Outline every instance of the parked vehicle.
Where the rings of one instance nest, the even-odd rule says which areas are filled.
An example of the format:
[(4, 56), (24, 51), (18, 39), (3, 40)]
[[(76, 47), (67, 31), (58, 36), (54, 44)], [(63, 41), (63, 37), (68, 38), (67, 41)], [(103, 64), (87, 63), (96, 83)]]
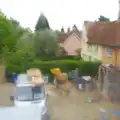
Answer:
[(21, 107), (32, 106), (30, 105), (34, 106), (38, 106), (40, 109), (41, 113), (40, 113), (42, 117), (48, 117), (48, 110), (47, 97), (47, 93), (45, 88), (43, 84), (38, 86), (34, 85), (36, 84), (31, 84), (28, 79), (28, 76), (25, 74), (20, 74), (17, 79), (16, 82), (14, 90), (14, 94), (15, 95), (11, 96), (11, 100), (13, 100), (15, 106), (17, 107)]
[(40, 107), (32, 105), (31, 106), (23, 107), (14, 107), (16, 106), (10, 107), (0, 107), (0, 119), (3, 120), (47, 120), (49, 119), (44, 118), (40, 115), (40, 111), (41, 111)]

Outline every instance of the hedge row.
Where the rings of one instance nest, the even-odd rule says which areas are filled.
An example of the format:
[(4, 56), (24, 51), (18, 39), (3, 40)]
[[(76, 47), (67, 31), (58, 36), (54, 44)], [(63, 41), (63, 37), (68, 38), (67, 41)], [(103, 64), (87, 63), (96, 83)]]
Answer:
[(47, 58), (49, 57), (45, 58), (46, 57), (42, 58), (40, 56), (40, 60), (44, 61), (55, 60), (81, 60), (81, 56), (80, 55), (78, 56), (74, 56), (68, 55), (70, 56), (66, 55), (68, 56), (56, 56), (52, 57), (54, 56)]
[(98, 68), (100, 64), (100, 62), (88, 62), (81, 60), (55, 60), (51, 61), (36, 61), (28, 63), (25, 66), (24, 64), (24, 69), (18, 64), (12, 64), (8, 65), (6, 71), (10, 73), (13, 72), (23, 73), (24, 72), (28, 69), (31, 68), (38, 68), (44, 73), (50, 73), (50, 69), (52, 68), (56, 68), (56, 67), (61, 69), (62, 72), (68, 72), (75, 69), (75, 68), (79, 68), (80, 73), (84, 74), (85, 75), (89, 75), (93, 76), (96, 75), (96, 74), (98, 70)]

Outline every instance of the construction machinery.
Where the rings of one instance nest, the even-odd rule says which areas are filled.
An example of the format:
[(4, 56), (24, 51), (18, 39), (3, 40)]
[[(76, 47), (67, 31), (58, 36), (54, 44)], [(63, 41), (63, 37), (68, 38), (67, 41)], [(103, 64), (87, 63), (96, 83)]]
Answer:
[(58, 68), (55, 68), (51, 69), (52, 74), (55, 76), (55, 80), (54, 81), (56, 88), (58, 88), (62, 93), (62, 95), (66, 95), (65, 96), (69, 94), (70, 92), (71, 84), (69, 80), (68, 81), (68, 77), (66, 73), (62, 73), (60, 69)]

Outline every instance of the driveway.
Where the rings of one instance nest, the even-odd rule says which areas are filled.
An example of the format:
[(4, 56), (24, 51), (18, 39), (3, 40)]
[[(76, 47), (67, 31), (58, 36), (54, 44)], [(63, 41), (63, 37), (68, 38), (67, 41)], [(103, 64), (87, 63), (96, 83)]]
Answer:
[[(56, 91), (56, 89), (50, 87), (52, 86), (48, 85), (46, 87), (48, 91), (49, 96), (48, 97), (49, 107), (51, 118), (51, 120), (99, 120), (98, 118), (99, 114), (97, 106), (95, 103), (91, 103), (91, 104), (84, 102), (86, 101), (88, 96), (89, 96), (89, 93), (86, 93), (80, 92), (73, 87), (72, 87), (71, 91), (70, 96), (60, 96), (58, 91)], [(9, 106), (13, 105), (9, 98), (12, 93), (12, 91), (13, 85), (11, 84), (2, 84), (4, 85), (0, 85), (0, 106)]]

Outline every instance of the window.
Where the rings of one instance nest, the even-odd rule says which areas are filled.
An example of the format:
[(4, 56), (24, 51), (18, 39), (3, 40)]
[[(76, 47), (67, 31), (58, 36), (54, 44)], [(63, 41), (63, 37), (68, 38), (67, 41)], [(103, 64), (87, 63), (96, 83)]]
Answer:
[(89, 57), (89, 61), (92, 61), (92, 57), (90, 55)]
[(15, 97), (20, 101), (32, 101), (44, 99), (45, 95), (45, 91), (44, 87), (38, 87), (40, 86), (37, 87), (25, 86), (23, 87), (18, 87), (16, 88)]
[(108, 47), (107, 50), (107, 55), (108, 57), (112, 57), (112, 48)]
[(98, 45), (95, 45), (95, 51), (98, 52)]
[(88, 51), (91, 51), (92, 49), (92, 45), (88, 45)]

